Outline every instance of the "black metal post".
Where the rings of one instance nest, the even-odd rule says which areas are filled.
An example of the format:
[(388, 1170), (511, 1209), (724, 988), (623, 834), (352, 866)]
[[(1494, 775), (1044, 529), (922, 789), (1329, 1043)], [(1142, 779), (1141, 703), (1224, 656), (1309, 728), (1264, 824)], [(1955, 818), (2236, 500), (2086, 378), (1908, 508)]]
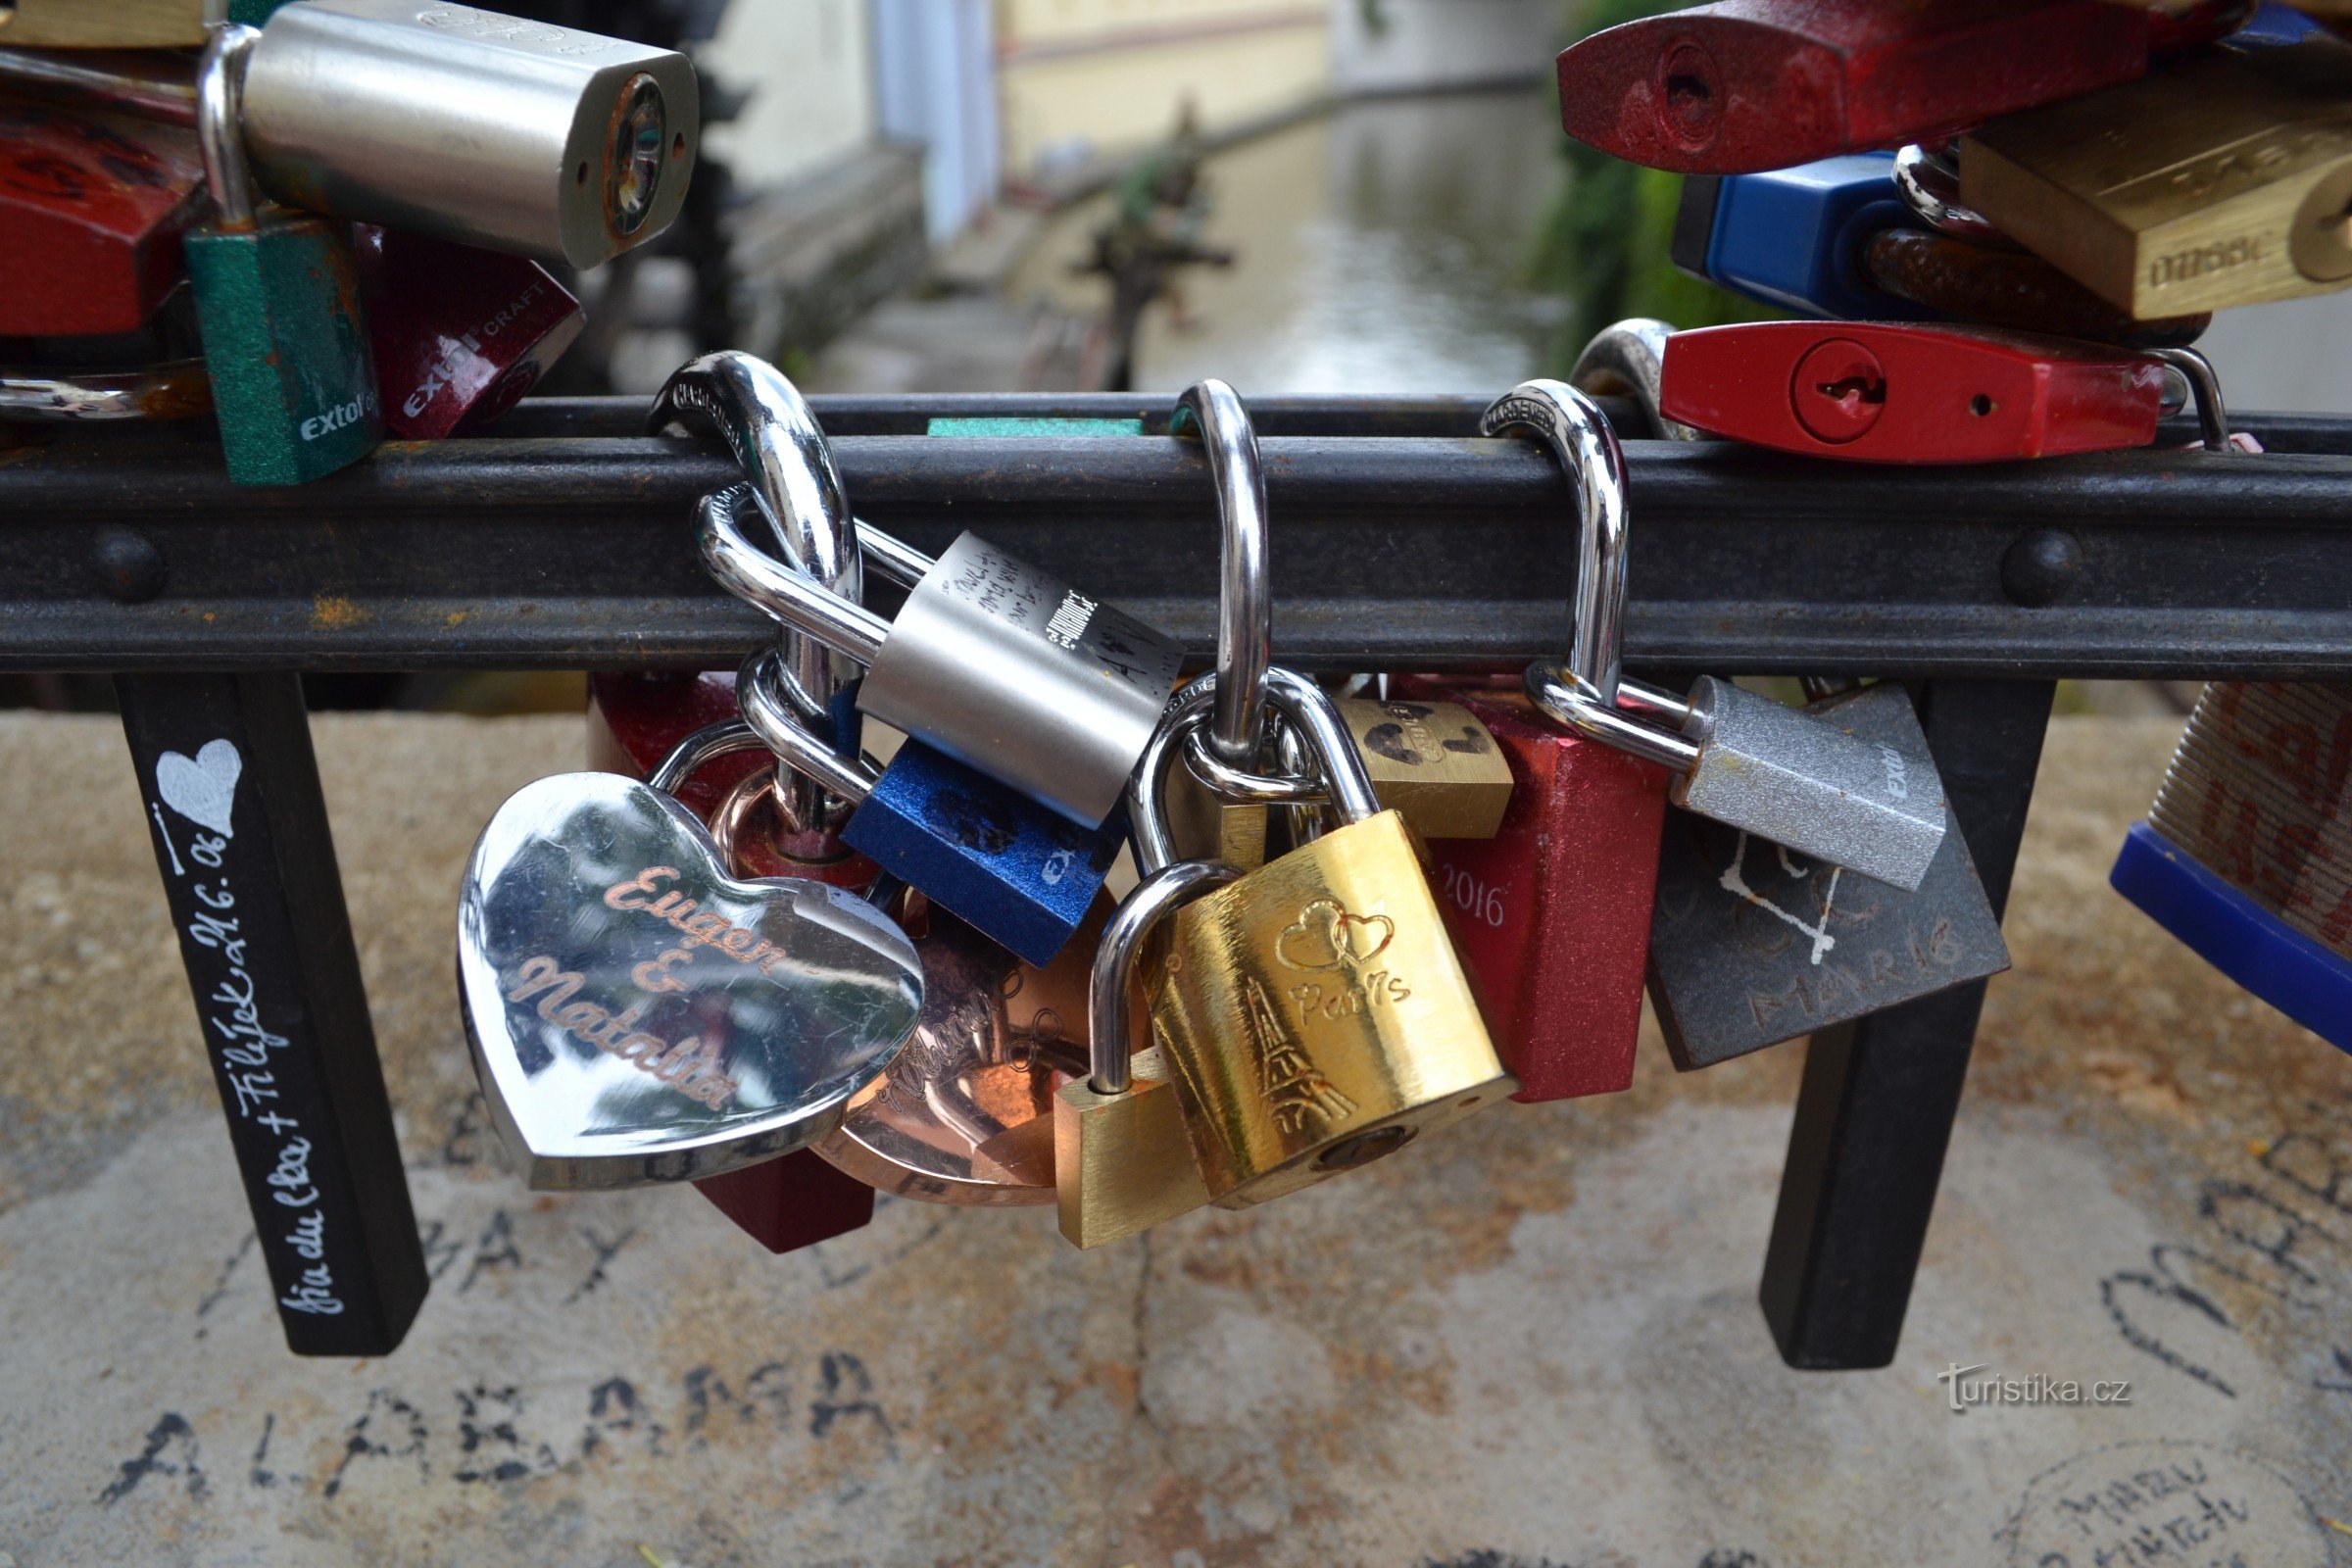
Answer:
[[(1786, 1362), (1800, 1369), (1861, 1369), (1886, 1366), (1894, 1356), (1959, 1101), (1986, 984), (1980, 980), (1822, 1032), (1811, 1039), (1760, 1291), (1761, 1305)], [(2005, 908), (2041, 752), (2054, 682), (1946, 679), (1919, 684), (1913, 694), (1952, 809), (1996, 914)]]
[(374, 1043), (297, 675), (119, 675), (122, 718), (196, 1008), (289, 1348), (299, 1355), (380, 1355), (396, 1348), (419, 1307), (428, 1282)]

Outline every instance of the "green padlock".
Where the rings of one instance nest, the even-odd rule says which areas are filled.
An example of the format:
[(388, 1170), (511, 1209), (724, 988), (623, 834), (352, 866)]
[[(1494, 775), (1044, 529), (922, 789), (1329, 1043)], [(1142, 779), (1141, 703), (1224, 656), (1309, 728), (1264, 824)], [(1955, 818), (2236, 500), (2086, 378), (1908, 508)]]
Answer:
[(215, 213), (208, 224), (185, 235), (184, 247), (230, 480), (245, 485), (293, 485), (329, 473), (364, 457), (382, 436), (380, 407), (352, 249), (345, 228), (324, 219), (278, 210), (259, 214), (238, 122), (244, 65), (258, 30), (227, 24), (215, 28), (198, 75), (198, 133)]

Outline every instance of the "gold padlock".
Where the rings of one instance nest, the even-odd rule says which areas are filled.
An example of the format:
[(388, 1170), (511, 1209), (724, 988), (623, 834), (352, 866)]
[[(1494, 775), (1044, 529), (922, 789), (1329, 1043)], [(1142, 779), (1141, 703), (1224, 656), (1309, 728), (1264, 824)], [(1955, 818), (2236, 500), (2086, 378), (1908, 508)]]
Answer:
[(1960, 142), (1961, 198), (2004, 231), (2139, 320), (2328, 292), (2352, 285), (2352, 48), (2325, 39), (2290, 46), (2208, 52), (2126, 84), (1994, 121)]
[(1080, 1249), (1092, 1249), (1129, 1237), (1206, 1204), (1209, 1200), (1183, 1122), (1183, 1106), (1157, 1048), (1136, 1054), (1130, 1033), (1131, 992), (1138, 955), (1166, 912), (1240, 879), (1239, 869), (1215, 862), (1183, 861), (1151, 870), (1118, 906), (1094, 953), (1089, 995), (1090, 1077), (1072, 1080), (1058, 1089), (1054, 1110), (1054, 1164), (1061, 1234)]
[(1512, 791), (1509, 766), (1492, 733), (1463, 706), (1447, 703), (1354, 698), (1340, 700), (1337, 706), (1364, 763), (1381, 807), (1401, 812), (1408, 826), (1425, 839), (1491, 839), (1497, 833)]
[[(1419, 1136), (1506, 1098), (1518, 1088), (1497, 1058), (1425, 876), (1417, 844), (1398, 812), (1383, 810), (1332, 699), (1304, 676), (1275, 667), (1267, 695), (1314, 754), (1341, 826), (1178, 911), (1144, 965), (1152, 1021), (1183, 1101), (1185, 1120), (1207, 1191), (1219, 1207), (1244, 1208), (1385, 1156)], [(1162, 734), (1185, 735), (1202, 723), (1215, 677), (1203, 676), (1180, 692)], [(1140, 864), (1158, 865), (1169, 858), (1163, 823), (1145, 808), (1131, 811)]]
[(66, 48), (140, 48), (196, 47), (207, 40), (207, 24), (224, 19), (224, 0), (14, 0), (13, 5), (0, 5), (0, 46)]

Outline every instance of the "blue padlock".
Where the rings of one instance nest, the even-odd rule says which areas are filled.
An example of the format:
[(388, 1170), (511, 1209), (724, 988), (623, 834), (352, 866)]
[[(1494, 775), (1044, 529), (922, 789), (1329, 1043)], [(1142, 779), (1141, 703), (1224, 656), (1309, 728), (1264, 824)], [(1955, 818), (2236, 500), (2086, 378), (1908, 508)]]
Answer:
[(742, 715), (780, 760), (854, 806), (840, 839), (1024, 959), (1042, 968), (1053, 961), (1083, 922), (1126, 837), (1123, 811), (1098, 828), (1085, 828), (911, 738), (878, 775), (840, 757), (799, 722), (783, 693), (781, 656), (771, 647), (752, 656), (737, 679)]
[(2275, 0), (2264, 0), (2242, 25), (2221, 40), (2221, 46), (2241, 51), (2260, 48), (2291, 46), (2316, 36), (2328, 37), (2328, 29), (2304, 14)]
[(1672, 242), (1671, 257), (1682, 270), (1747, 297), (1810, 318), (1915, 321), (1939, 319), (1938, 314), (1874, 286), (1860, 269), (1863, 251), (1872, 235), (1885, 228), (1920, 224), (1894, 186), (1892, 152), (1839, 156), (1764, 173), (1686, 177)]

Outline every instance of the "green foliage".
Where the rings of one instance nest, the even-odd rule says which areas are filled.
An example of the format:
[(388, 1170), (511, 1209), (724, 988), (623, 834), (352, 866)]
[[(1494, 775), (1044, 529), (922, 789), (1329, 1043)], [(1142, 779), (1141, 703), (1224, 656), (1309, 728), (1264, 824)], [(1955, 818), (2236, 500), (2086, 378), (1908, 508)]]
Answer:
[[(1532, 286), (1563, 296), (1569, 305), (1547, 355), (1554, 370), (1564, 374), (1592, 337), (1615, 320), (1634, 316), (1655, 317), (1683, 328), (1768, 318), (1770, 310), (1678, 270), (1670, 260), (1671, 238), (1682, 186), (1682, 176), (1632, 165), (1563, 137), (1565, 179), (1537, 238), (1529, 269)], [(1578, 36), (1673, 8), (1662, 0), (1596, 0), (1583, 11)]]

